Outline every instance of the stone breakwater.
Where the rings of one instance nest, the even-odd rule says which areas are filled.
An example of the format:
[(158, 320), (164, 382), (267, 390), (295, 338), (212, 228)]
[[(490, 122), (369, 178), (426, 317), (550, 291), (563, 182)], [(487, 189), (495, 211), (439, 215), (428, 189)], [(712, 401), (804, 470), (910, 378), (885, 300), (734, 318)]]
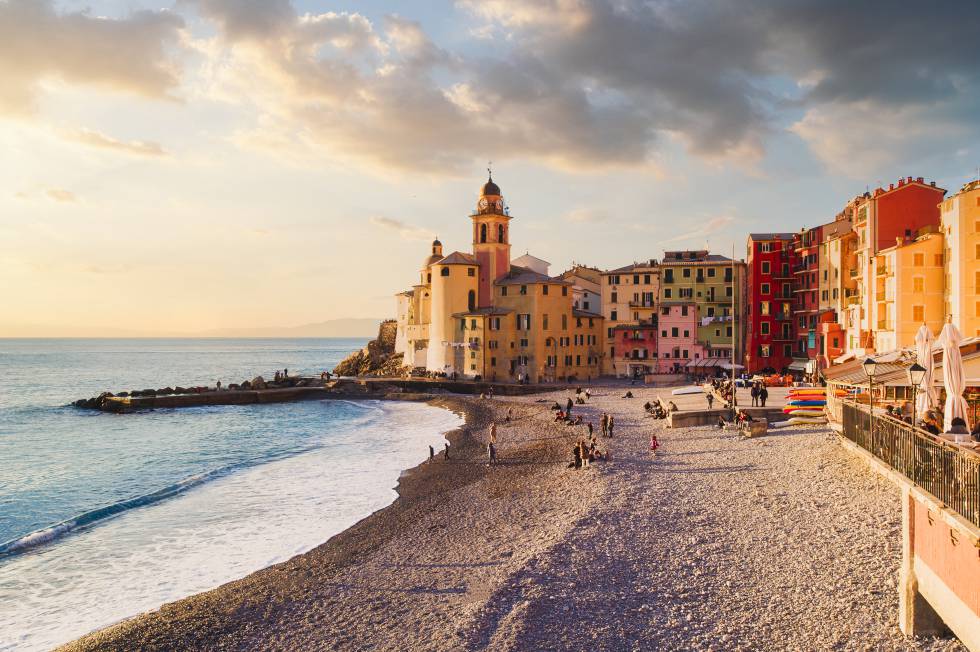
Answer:
[(315, 378), (291, 377), (274, 383), (265, 381), (263, 376), (257, 376), (251, 380), (245, 380), (240, 383), (232, 383), (222, 388), (198, 386), (168, 386), (163, 388), (122, 391), (117, 393), (104, 392), (95, 397), (78, 399), (72, 402), (73, 406), (80, 408), (113, 411), (159, 407), (173, 407), (289, 401), (307, 397), (311, 394), (321, 393), (331, 384)]

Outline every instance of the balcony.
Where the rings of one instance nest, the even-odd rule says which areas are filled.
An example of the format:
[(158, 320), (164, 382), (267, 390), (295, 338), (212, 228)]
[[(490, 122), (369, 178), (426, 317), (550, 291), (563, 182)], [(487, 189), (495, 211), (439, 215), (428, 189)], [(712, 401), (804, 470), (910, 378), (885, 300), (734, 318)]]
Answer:
[(630, 308), (639, 309), (655, 309), (656, 307), (655, 302), (651, 301), (647, 301), (635, 302), (631, 301), (629, 304)]
[(852, 295), (854, 296), (847, 297), (845, 301), (845, 305), (851, 306), (855, 306), (860, 305), (861, 301), (861, 297), (857, 295)]

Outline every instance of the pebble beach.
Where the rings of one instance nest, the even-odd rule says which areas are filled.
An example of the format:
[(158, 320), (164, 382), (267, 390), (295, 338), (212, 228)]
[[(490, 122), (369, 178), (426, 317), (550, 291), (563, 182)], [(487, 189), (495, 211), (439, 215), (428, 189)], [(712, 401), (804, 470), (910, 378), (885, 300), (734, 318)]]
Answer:
[[(587, 403), (573, 409), (597, 427), (602, 411), (615, 416), (615, 437), (599, 441), (610, 457), (582, 470), (568, 468), (573, 444), (587, 435), (586, 427), (555, 424), (549, 407), (570, 397), (570, 390), (519, 397), (485, 399), (438, 396), (431, 402), (466, 416), (466, 426), (449, 434), (452, 453), (407, 471), (400, 480), (398, 500), (309, 552), (226, 585), (123, 622), (64, 646), (64, 650), (655, 650), (963, 650), (955, 639), (906, 639), (897, 624), (901, 515), (897, 489), (847, 454), (827, 427), (807, 425), (773, 430), (765, 438), (745, 439), (714, 427), (672, 429), (644, 414), (643, 403), (670, 390), (630, 386), (635, 398), (623, 399), (624, 386), (597, 387)], [(489, 423), (498, 423), (498, 465), (485, 463)], [(655, 456), (648, 450), (651, 433), (662, 445)]]

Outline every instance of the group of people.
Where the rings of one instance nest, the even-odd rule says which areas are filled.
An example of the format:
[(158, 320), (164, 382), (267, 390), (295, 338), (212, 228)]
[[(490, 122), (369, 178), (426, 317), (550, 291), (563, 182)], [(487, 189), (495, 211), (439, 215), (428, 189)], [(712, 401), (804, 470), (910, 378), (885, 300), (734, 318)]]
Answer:
[(768, 396), (768, 390), (764, 382), (760, 381), (752, 382), (752, 385), (750, 391), (750, 395), (752, 399), (752, 407), (765, 407)]
[[(957, 436), (970, 435), (974, 441), (980, 441), (980, 421), (976, 424), (972, 431), (968, 429), (966, 421), (960, 417), (956, 417), (951, 420), (949, 429), (944, 431), (944, 415), (941, 410), (931, 409), (920, 419), (919, 427), (933, 435), (950, 435)], [(911, 416), (903, 415), (901, 409), (897, 407), (888, 406), (885, 411), (891, 416), (910, 424), (912, 423)]]
[(280, 382), (284, 381), (288, 379), (288, 369), (280, 370), (276, 370), (274, 377), (274, 382)]
[(644, 405), (644, 409), (649, 415), (655, 419), (665, 419), (669, 416), (669, 412), (677, 410), (677, 406), (671, 400), (668, 404), (668, 408), (665, 410), (663, 406), (659, 401), (656, 403), (652, 403), (648, 401)]
[(574, 445), (572, 451), (573, 459), (568, 468), (582, 469), (583, 468), (589, 468), (591, 463), (599, 459), (608, 459), (608, 453), (600, 450), (597, 441), (594, 436), (591, 436), (588, 441), (581, 439)]

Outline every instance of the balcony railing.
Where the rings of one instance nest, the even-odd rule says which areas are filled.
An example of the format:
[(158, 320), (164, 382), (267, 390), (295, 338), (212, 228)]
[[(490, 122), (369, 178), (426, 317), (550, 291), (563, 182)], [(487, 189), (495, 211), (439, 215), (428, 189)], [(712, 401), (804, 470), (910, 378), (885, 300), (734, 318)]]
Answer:
[(980, 456), (952, 444), (937, 440), (927, 433), (891, 417), (875, 415), (872, 419), (867, 407), (853, 402), (843, 402), (841, 409), (844, 436), (882, 461), (934, 496), (941, 502), (975, 525), (980, 525)]

